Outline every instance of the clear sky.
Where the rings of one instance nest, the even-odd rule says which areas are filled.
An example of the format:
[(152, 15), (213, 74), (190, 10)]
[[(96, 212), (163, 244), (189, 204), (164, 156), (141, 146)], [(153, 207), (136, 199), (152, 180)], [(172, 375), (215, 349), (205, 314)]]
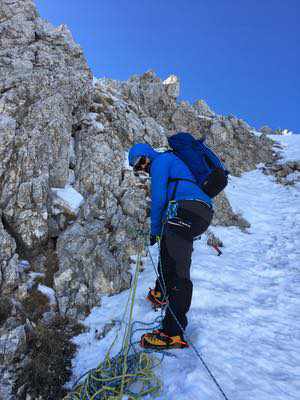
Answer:
[(231, 114), (243, 119), (258, 128), (266, 124), (274, 128), (287, 128), (300, 134), (300, 0), (35, 0), (42, 17), (57, 25), (64, 23), (70, 28), (75, 39), (83, 48), (89, 65), (96, 77), (107, 77), (126, 81), (131, 75), (140, 74), (150, 69), (154, 69), (158, 76), (164, 79), (171, 74), (176, 74), (181, 80), (181, 99), (193, 102), (198, 99), (204, 99), (215, 112), (225, 115)]

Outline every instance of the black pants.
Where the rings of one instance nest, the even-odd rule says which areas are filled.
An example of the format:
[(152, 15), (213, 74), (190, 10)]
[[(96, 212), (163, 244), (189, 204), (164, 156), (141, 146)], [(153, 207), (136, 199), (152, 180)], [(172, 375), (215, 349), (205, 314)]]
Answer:
[(157, 291), (166, 292), (169, 302), (163, 322), (162, 327), (165, 333), (171, 336), (183, 334), (182, 330), (174, 318), (170, 309), (172, 310), (184, 330), (187, 325), (187, 319), (186, 315), (191, 305), (193, 284), (190, 279), (190, 273), (191, 259), (193, 248), (193, 239), (207, 230), (213, 216), (213, 210), (203, 202), (192, 200), (184, 200), (178, 202), (178, 207), (177, 216), (169, 220), (165, 223), (162, 235), (160, 249), (160, 258), (158, 267), (159, 277), (156, 282), (155, 289)]

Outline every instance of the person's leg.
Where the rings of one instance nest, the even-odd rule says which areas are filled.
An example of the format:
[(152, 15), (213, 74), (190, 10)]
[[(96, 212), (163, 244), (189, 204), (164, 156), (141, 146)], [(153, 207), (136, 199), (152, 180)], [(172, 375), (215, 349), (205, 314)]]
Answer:
[(166, 232), (166, 248), (169, 258), (173, 260), (172, 267), (172, 271), (168, 272), (173, 275), (169, 281), (171, 284), (169, 288), (169, 302), (163, 322), (163, 331), (170, 336), (183, 335), (182, 329), (184, 330), (187, 325), (187, 319), (186, 315), (191, 305), (192, 291), (193, 286), (190, 277), (190, 270), (192, 250), (193, 245), (192, 238), (189, 233), (188, 229), (172, 225), (172, 221), (168, 222)]
[(161, 239), (160, 244), (160, 251), (158, 263), (158, 277), (156, 281), (155, 288), (155, 292), (160, 292), (168, 296), (170, 287), (172, 286), (173, 273), (174, 267), (174, 261), (167, 249), (166, 240), (166, 234), (164, 233)]
[(213, 211), (199, 202), (193, 201), (184, 201), (184, 208), (179, 208), (178, 217), (168, 221), (166, 232), (166, 250), (173, 261), (172, 265), (173, 270), (169, 272), (172, 276), (172, 286), (169, 290), (169, 307), (167, 307), (166, 314), (163, 323), (163, 330), (171, 336), (181, 334), (187, 325), (187, 319), (186, 315), (189, 310), (191, 303), (193, 286), (190, 277), (190, 270), (193, 247), (193, 237), (200, 235), (206, 231), (212, 218)]
[(192, 297), (193, 286), (191, 280), (178, 279), (175, 287), (170, 290), (169, 297), (169, 301), (165, 316), (163, 322), (163, 331), (170, 336), (183, 335), (185, 330), (188, 323), (187, 317), (186, 315), (190, 308)]
[(211, 221), (213, 211), (200, 203), (192, 201), (184, 201), (184, 205), (188, 206), (188, 210), (184, 210), (176, 217), (168, 221), (165, 231), (164, 239), (161, 244), (161, 276), (157, 283), (157, 287), (161, 288), (162, 275), (168, 287), (169, 298), (169, 302), (163, 322), (162, 330), (142, 335), (141, 340), (141, 346), (147, 348), (163, 349), (174, 348), (183, 348), (188, 347), (188, 343), (183, 339), (183, 334), (187, 324), (187, 319), (186, 315), (189, 310), (191, 303), (193, 286), (190, 277), (191, 256), (193, 249), (193, 237), (200, 235), (207, 229)]

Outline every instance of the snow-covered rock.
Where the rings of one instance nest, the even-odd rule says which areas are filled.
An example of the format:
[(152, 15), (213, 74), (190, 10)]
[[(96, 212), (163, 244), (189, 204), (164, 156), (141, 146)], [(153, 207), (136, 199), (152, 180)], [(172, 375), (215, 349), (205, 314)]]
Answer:
[(179, 97), (180, 91), (180, 82), (178, 77), (174, 75), (170, 75), (167, 79), (163, 81), (163, 83), (165, 86), (167, 90), (168, 95), (175, 98)]
[(67, 186), (64, 188), (51, 188), (52, 194), (52, 212), (54, 216), (61, 213), (65, 213), (72, 216), (76, 217), (79, 211), (79, 208), (84, 204), (84, 200), (83, 196), (79, 193), (71, 186)]
[(51, 288), (42, 284), (39, 284), (37, 288), (37, 290), (46, 295), (49, 301), (49, 304), (55, 306), (57, 302), (56, 303), (55, 291)]
[(259, 130), (260, 132), (265, 134), (266, 135), (274, 134), (273, 133), (273, 129), (266, 125), (264, 126), (262, 126)]

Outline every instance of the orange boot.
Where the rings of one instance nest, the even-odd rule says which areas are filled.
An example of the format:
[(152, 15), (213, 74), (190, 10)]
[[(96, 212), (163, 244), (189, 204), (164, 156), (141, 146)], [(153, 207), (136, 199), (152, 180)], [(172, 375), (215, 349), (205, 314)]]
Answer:
[(166, 334), (161, 330), (155, 330), (151, 333), (147, 333), (142, 336), (140, 342), (141, 347), (146, 348), (157, 349), (155, 350), (172, 349), (185, 348), (189, 347), (188, 344), (181, 335), (170, 336)]
[(161, 308), (163, 308), (168, 303), (167, 299), (165, 299), (161, 291), (156, 291), (153, 289), (149, 288), (149, 290), (148, 294), (146, 298), (149, 302), (150, 300), (151, 305), (155, 310)]

